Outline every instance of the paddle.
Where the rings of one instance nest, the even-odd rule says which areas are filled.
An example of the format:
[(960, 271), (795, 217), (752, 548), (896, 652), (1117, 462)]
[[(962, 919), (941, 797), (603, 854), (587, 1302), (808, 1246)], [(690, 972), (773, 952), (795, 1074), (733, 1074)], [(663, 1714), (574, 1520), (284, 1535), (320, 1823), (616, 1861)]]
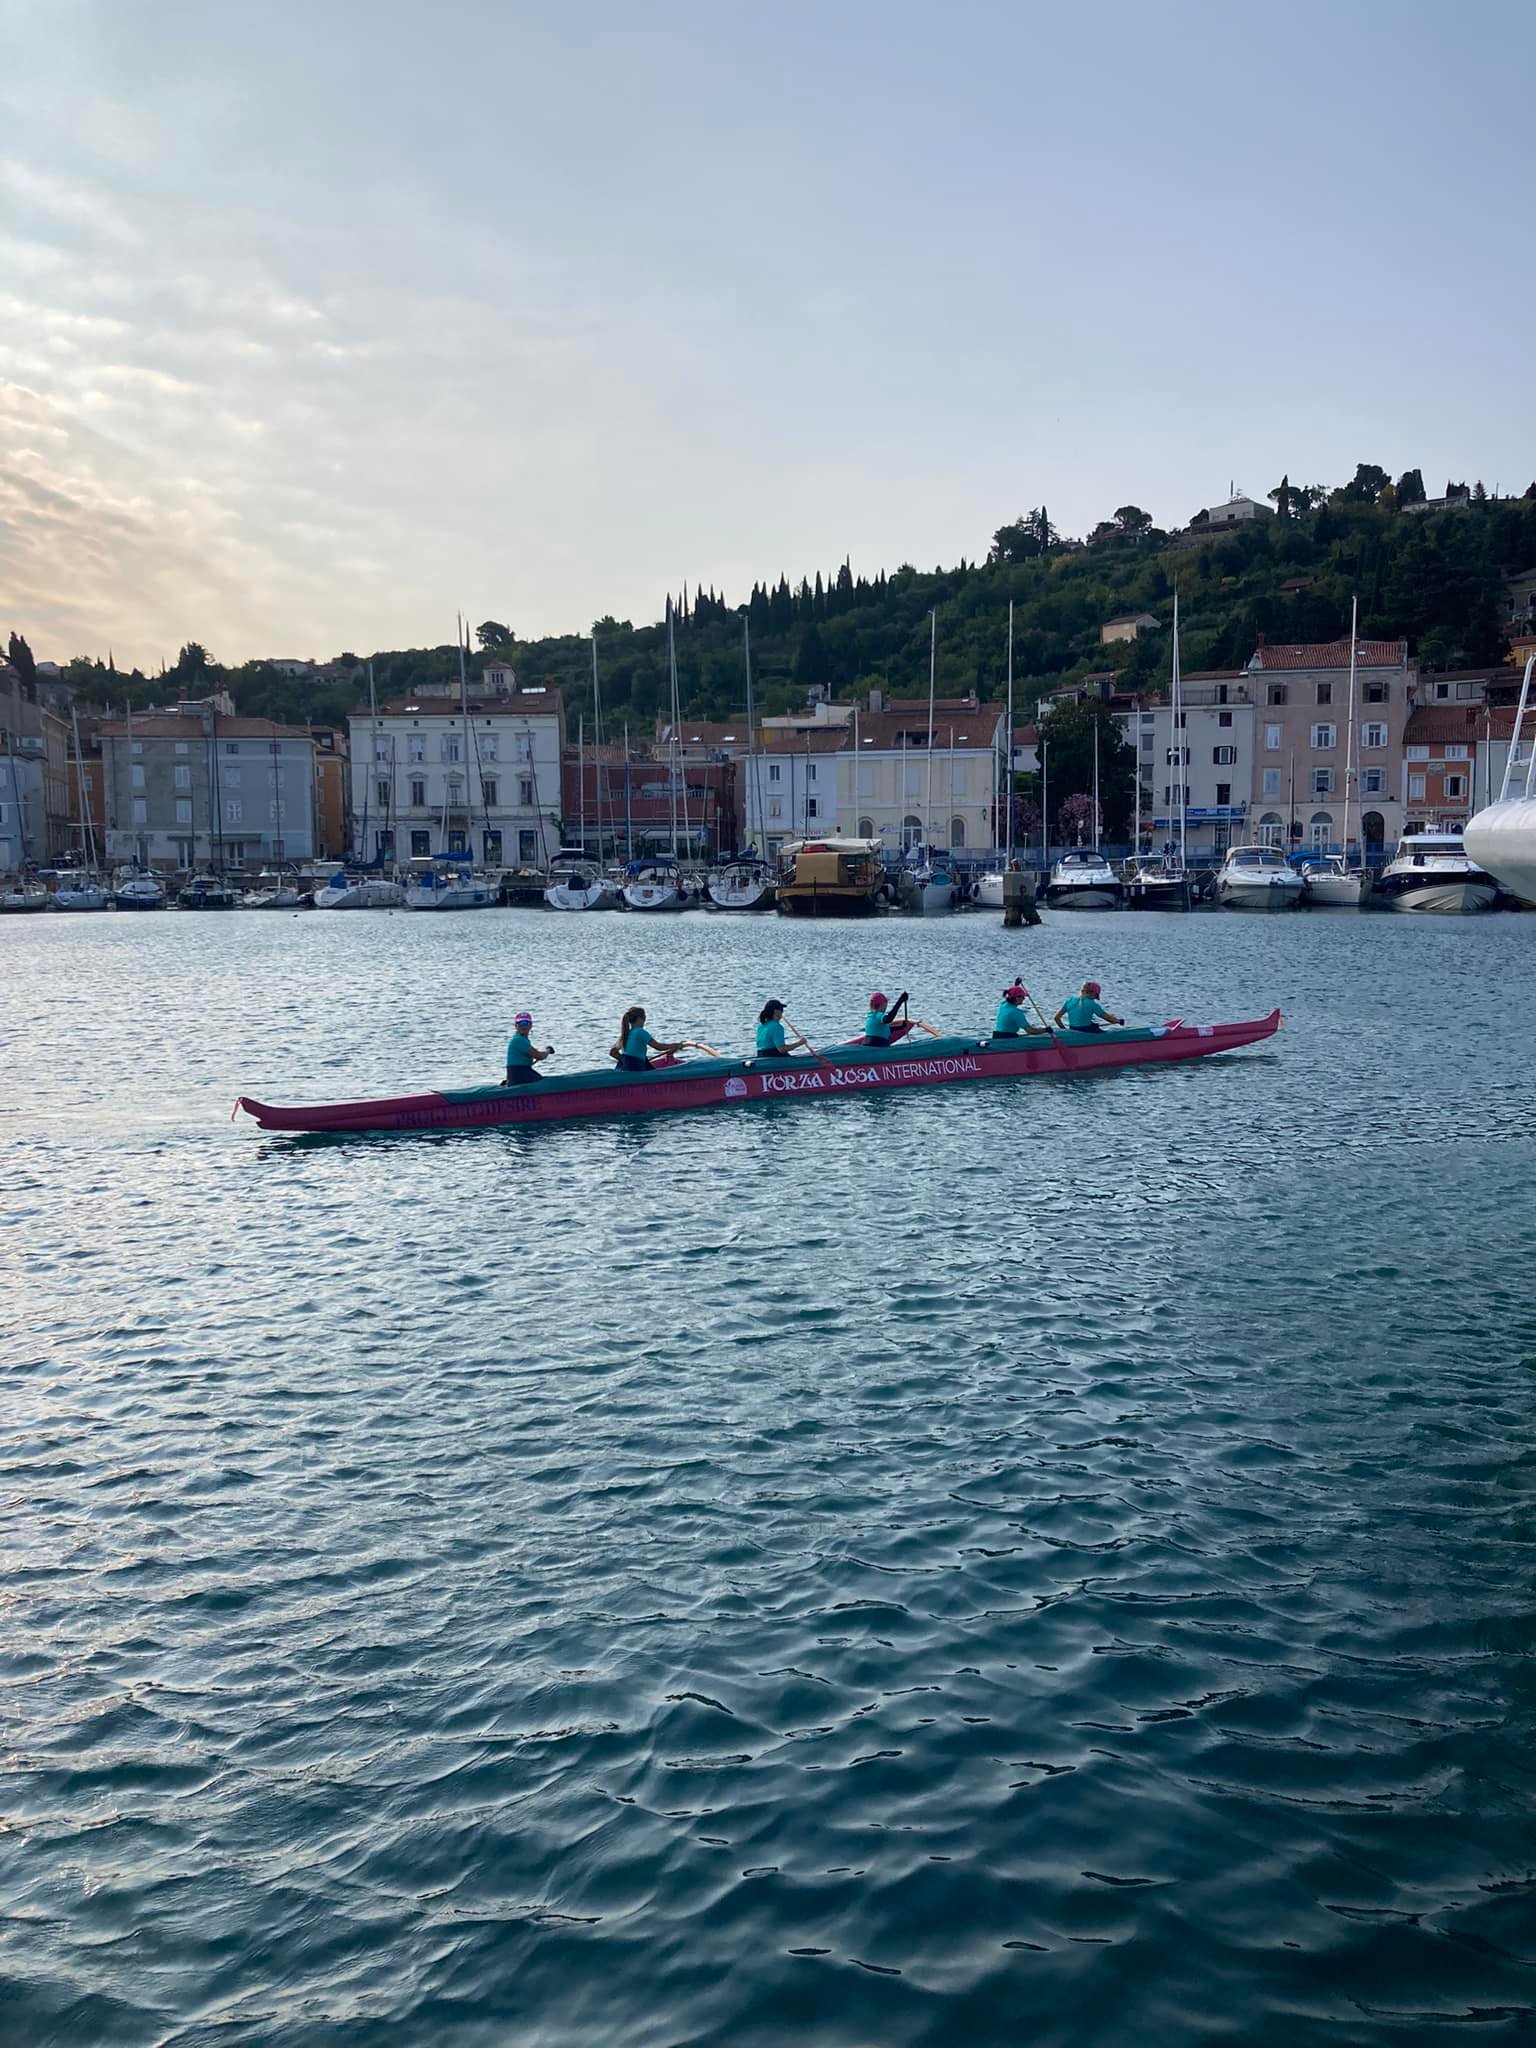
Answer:
[(787, 1015), (787, 1013), (781, 1013), (783, 1022), (796, 1032), (796, 1036), (806, 1051), (821, 1064), (830, 1068), (834, 1064), (815, 1048)]

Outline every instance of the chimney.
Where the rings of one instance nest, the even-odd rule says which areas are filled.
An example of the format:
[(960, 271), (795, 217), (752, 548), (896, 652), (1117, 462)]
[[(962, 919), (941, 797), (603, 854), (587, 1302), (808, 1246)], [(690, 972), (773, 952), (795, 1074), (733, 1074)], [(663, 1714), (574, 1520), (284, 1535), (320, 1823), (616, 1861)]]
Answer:
[(870, 688), (868, 700), (868, 711), (878, 713), (883, 709), (883, 690), (878, 687)]
[(1256, 636), (1256, 644), (1259, 649), (1263, 649), (1266, 644), (1266, 636), (1263, 631), (1259, 631)]

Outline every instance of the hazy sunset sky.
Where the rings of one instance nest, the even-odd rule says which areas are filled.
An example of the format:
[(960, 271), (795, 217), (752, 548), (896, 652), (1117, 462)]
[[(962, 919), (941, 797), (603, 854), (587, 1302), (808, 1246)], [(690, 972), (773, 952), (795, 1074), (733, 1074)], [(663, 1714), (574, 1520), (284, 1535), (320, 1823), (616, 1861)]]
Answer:
[(1069, 533), (1134, 500), (1171, 525), (1240, 487), (1341, 481), (1361, 459), (1522, 490), (1535, 474), (1527, 8), (1501, 4), (1097, 5), (533, 6), (276, 0), (244, 8), (166, 0), (0, 0), (0, 620), (54, 660), (90, 652), (151, 666), (193, 637), (226, 660), (446, 641), (459, 609), (534, 633), (585, 629), (600, 612), (647, 620), (686, 578), (743, 599), (753, 578), (977, 557), (999, 523), (1042, 501)]

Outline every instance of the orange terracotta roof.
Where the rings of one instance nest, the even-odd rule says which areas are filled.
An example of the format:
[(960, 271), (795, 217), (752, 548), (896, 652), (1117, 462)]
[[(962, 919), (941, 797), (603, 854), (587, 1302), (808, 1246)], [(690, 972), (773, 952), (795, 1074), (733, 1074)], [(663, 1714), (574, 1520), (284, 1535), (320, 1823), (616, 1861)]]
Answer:
[(1414, 708), (1405, 723), (1404, 744), (1442, 743), (1469, 744), (1490, 737), (1506, 741), (1512, 736), (1515, 713), (1515, 706), (1490, 707), (1479, 703), (1453, 705), (1437, 704)]
[[(1339, 641), (1318, 644), (1262, 645), (1256, 651), (1249, 667), (1267, 672), (1288, 670), (1348, 669), (1350, 661), (1350, 641), (1346, 638)], [(1385, 641), (1360, 640), (1357, 645), (1357, 667), (1403, 667), (1407, 661), (1407, 642), (1403, 640)]]
[[(276, 738), (310, 738), (308, 728), (263, 719), (220, 715), (213, 736), (221, 739), (245, 737)], [(131, 732), (133, 738), (185, 738), (206, 736), (203, 720), (190, 716), (145, 714), (132, 719)], [(127, 737), (131, 729), (126, 721), (102, 722), (98, 729), (104, 737)]]

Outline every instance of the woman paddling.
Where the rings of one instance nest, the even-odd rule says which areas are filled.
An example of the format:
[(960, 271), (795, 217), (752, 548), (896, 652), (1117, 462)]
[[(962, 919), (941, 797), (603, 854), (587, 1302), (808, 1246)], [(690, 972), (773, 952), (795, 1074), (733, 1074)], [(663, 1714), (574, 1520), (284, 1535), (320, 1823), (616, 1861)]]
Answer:
[(618, 1036), (610, 1051), (620, 1070), (628, 1072), (647, 1072), (652, 1065), (649, 1055), (652, 1048), (664, 1056), (672, 1056), (688, 1047), (689, 1041), (666, 1043), (654, 1038), (646, 1029), (646, 1012), (642, 1006), (635, 1005), (626, 1010), (621, 1021)]
[(541, 1049), (534, 1047), (531, 1040), (532, 1018), (528, 1012), (521, 1012), (515, 1017), (513, 1034), (507, 1045), (505, 1085), (538, 1081), (541, 1077), (536, 1070), (536, 1063), (548, 1058), (555, 1050), (552, 1045)]
[(865, 1044), (890, 1046), (893, 1038), (892, 1024), (898, 1005), (887, 1007), (888, 1000), (884, 992), (874, 992), (869, 996), (863, 1036)]
[(997, 1009), (993, 1030), (993, 1037), (1014, 1037), (1032, 1033), (1037, 1029), (1031, 1023), (1023, 1005), (1028, 999), (1028, 991), (1016, 979), (1004, 992)]
[(765, 1004), (760, 1014), (756, 1029), (756, 1057), (760, 1060), (774, 1060), (787, 1058), (791, 1050), (797, 1048), (810, 1050), (807, 1042), (797, 1032), (792, 1040), (787, 1040), (783, 1003), (775, 999)]
[(1123, 1025), (1124, 1019), (1107, 1011), (1100, 1002), (1101, 988), (1098, 982), (1090, 980), (1084, 982), (1078, 995), (1067, 999), (1054, 1015), (1053, 1024), (1081, 1032), (1096, 1032), (1102, 1029), (1100, 1020), (1112, 1025)]

